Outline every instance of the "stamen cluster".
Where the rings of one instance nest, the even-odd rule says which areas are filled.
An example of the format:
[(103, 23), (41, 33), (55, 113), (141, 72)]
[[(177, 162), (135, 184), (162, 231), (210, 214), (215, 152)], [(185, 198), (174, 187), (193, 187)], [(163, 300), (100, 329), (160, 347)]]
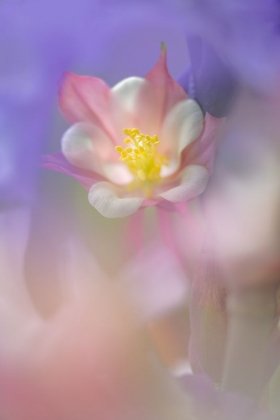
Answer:
[(162, 165), (168, 165), (168, 158), (156, 153), (156, 147), (159, 143), (158, 137), (155, 134), (153, 137), (143, 134), (136, 128), (131, 129), (125, 128), (123, 131), (126, 136), (128, 136), (124, 141), (124, 143), (130, 146), (123, 148), (120, 146), (116, 146), (116, 151), (120, 152), (120, 160), (124, 161), (134, 176), (134, 179), (137, 184), (145, 187), (147, 192), (151, 189), (151, 184), (158, 182), (161, 178), (160, 174)]

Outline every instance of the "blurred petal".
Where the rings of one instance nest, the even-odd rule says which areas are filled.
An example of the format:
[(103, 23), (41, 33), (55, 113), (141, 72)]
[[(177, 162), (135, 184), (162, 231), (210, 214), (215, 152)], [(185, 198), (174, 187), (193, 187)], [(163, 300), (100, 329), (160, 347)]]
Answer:
[(175, 203), (184, 202), (190, 200), (203, 192), (208, 182), (209, 177), (209, 173), (207, 169), (202, 166), (198, 165), (189, 165), (180, 173), (181, 180), (179, 185), (164, 192), (158, 195), (158, 196)]
[(191, 63), (190, 69), (187, 74), (182, 75), (179, 81), (189, 94), (193, 98), (197, 101), (205, 113), (208, 113), (218, 118), (224, 117), (228, 113), (236, 93), (238, 85), (238, 80), (231, 67), (224, 63), (223, 58), (219, 56), (209, 44), (208, 39), (202, 39), (192, 34), (187, 34), (187, 40)]
[(90, 204), (94, 207), (104, 216), (109, 218), (124, 217), (131, 215), (139, 209), (145, 198), (129, 197), (121, 197), (123, 190), (121, 190), (111, 184), (107, 182), (99, 182), (91, 187), (88, 197)]
[[(279, 51), (279, 3), (275, 0), (245, 0), (241, 1), (205, 0), (188, 0), (185, 13), (188, 29), (188, 34), (198, 36), (192, 47), (192, 37), (189, 44), (191, 48), (191, 59), (194, 64), (194, 75), (197, 83), (205, 87), (204, 106), (210, 112), (208, 105), (216, 107), (219, 113), (213, 114), (221, 117), (223, 110), (218, 102), (213, 104), (212, 93), (217, 100), (221, 99), (221, 104), (227, 105), (227, 99), (220, 88), (224, 87), (230, 98), (235, 83), (234, 79), (244, 85), (249, 86), (258, 92), (267, 93), (273, 93), (275, 88), (278, 89), (279, 83), (280, 56)], [(212, 82), (216, 85), (217, 97), (211, 87)], [(202, 44), (198, 45), (201, 38)], [(221, 76), (220, 82), (217, 76)]]
[(275, 282), (278, 277), (279, 255), (280, 246), (279, 241), (279, 178), (280, 174), (279, 159), (279, 107), (273, 100), (255, 95), (246, 89), (240, 97), (236, 107), (226, 126), (227, 130), (220, 148), (214, 176), (206, 194), (205, 211), (209, 224), (211, 238), (221, 264), (227, 273), (226, 277), (232, 287), (242, 287), (243, 283), (256, 285), (260, 283), (266, 285), (270, 282)]

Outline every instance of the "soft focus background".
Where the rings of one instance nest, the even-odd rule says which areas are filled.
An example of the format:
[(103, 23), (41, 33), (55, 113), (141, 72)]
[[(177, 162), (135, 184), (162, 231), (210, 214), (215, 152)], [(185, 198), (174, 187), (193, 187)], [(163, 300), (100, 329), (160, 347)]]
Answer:
[[(119, 420), (219, 419), (269, 420), (271, 416), (255, 411), (257, 406), (268, 407), (279, 418), (279, 319), (279, 215), (280, 59), (279, 36), (280, 6), (277, 0), (0, 0), (0, 418), (4, 420), (88, 420)], [(220, 136), (214, 174), (203, 196), (191, 204), (187, 218), (157, 212), (152, 207), (146, 210), (142, 226), (137, 215), (122, 219), (105, 219), (89, 204), (86, 191), (72, 178), (40, 168), (40, 155), (60, 151), (61, 136), (68, 126), (58, 110), (57, 90), (64, 71), (100, 77), (111, 86), (128, 76), (144, 76), (157, 61), (162, 40), (167, 44), (169, 72), (200, 105), (204, 113), (227, 118)], [(191, 380), (184, 375), (190, 372), (190, 361), (194, 374)], [(139, 250), (139, 236), (144, 246)]]
[(58, 303), (63, 287), (67, 287), (67, 280), (61, 273), (72, 251), (74, 236), (82, 237), (83, 246), (95, 255), (102, 268), (112, 274), (120, 264), (122, 253), (122, 239), (119, 235), (125, 221), (111, 221), (104, 219), (88, 205), (86, 194), (79, 185), (72, 180), (39, 168), (39, 155), (60, 150), (60, 139), (67, 125), (58, 111), (57, 100), (57, 89), (64, 71), (68, 70), (80, 74), (92, 75), (102, 78), (111, 86), (124, 78), (132, 75), (143, 76), (157, 61), (161, 41), (166, 42), (168, 50), (168, 62), (171, 74), (175, 77), (181, 74), (189, 61), (185, 39), (184, 21), (175, 2), (155, 1), (140, 2), (84, 0), (70, 2), (61, 0), (54, 2), (14, 1), (1, 3), (0, 12), (1, 31), (0, 106), (0, 139), (0, 193), (1, 207), (17, 209), (27, 206), (31, 212), (29, 239), (26, 263), (27, 282), (32, 295), (41, 293), (48, 302), (48, 294), (55, 308)]
[[(185, 277), (177, 263), (162, 246), (153, 209), (145, 219), (149, 249), (139, 256), (149, 264), (140, 276), (130, 220), (107, 220), (89, 205), (86, 192), (74, 179), (40, 168), (40, 155), (59, 151), (61, 137), (67, 126), (58, 109), (56, 93), (64, 71), (100, 77), (111, 86), (128, 76), (144, 76), (157, 61), (162, 40), (167, 44), (169, 72), (176, 78), (185, 70), (189, 60), (185, 37), (185, 23), (179, 3), (166, 1), (106, 1), (92, 0), (26, 1), (19, 0), (0, 3), (0, 247), (0, 280), (1, 286), (0, 331), (0, 415), (1, 419), (62, 419), (111, 418), (118, 419), (167, 418), (174, 415), (185, 416), (186, 404), (180, 392), (173, 402), (169, 404), (169, 392), (177, 394), (158, 361), (149, 360), (156, 348), (165, 364), (172, 366), (187, 355), (188, 333), (181, 339), (176, 320), (188, 332), (188, 313), (182, 304), (187, 292)], [(180, 303), (180, 310), (158, 324), (157, 318)], [(106, 289), (106, 282), (120, 284), (118, 291)], [(176, 345), (170, 345), (169, 334), (174, 337)], [(154, 271), (153, 282), (149, 285), (150, 271)], [(158, 254), (155, 261), (149, 256)], [(131, 408), (126, 400), (133, 400)], [(158, 287), (162, 291), (158, 300)], [(135, 307), (131, 314), (131, 301)], [(164, 277), (166, 286), (162, 288)]]

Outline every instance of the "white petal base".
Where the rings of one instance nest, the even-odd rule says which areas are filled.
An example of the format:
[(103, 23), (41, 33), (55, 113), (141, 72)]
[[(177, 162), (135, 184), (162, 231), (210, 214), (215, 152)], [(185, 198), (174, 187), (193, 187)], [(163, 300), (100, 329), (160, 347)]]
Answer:
[(105, 217), (110, 218), (126, 217), (136, 212), (141, 206), (144, 200), (143, 198), (131, 197), (120, 197), (121, 189), (114, 186), (108, 182), (99, 182), (92, 186), (89, 192), (88, 197), (90, 204)]
[(181, 181), (179, 185), (164, 192), (158, 195), (160, 197), (172, 202), (177, 203), (185, 202), (197, 196), (203, 192), (208, 182), (209, 178), (209, 174), (208, 170), (204, 167), (199, 165), (190, 165), (183, 170), (181, 174)]
[(160, 140), (159, 150), (163, 153), (168, 153), (171, 157), (179, 156), (184, 149), (186, 147), (199, 137), (203, 129), (203, 114), (201, 108), (195, 100), (188, 99), (179, 102), (178, 104), (173, 107), (167, 116), (163, 124), (162, 133)]

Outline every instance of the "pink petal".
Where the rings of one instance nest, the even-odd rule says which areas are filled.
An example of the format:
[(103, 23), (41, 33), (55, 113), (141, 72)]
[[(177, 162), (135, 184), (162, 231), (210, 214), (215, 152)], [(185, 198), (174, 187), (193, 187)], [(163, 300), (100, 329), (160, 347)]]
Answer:
[(179, 101), (187, 98), (187, 95), (183, 88), (173, 79), (169, 73), (167, 68), (166, 55), (166, 46), (162, 45), (160, 57), (157, 63), (148, 73), (145, 78), (152, 84), (155, 90), (158, 102), (158, 106), (160, 111), (160, 121), (163, 121), (164, 117), (175, 104)]
[(183, 151), (182, 164), (183, 167), (192, 164), (201, 165), (206, 167), (211, 175), (213, 171), (213, 169), (219, 137), (219, 130), (221, 126), (225, 119), (218, 119), (213, 117), (207, 113), (205, 117), (204, 129), (200, 137), (193, 143)]
[(172, 202), (177, 203), (185, 202), (194, 198), (203, 192), (207, 184), (209, 178), (209, 174), (208, 170), (204, 167), (199, 165), (188, 165), (181, 173), (181, 181), (179, 185), (164, 192), (158, 195), (160, 197)]
[(104, 179), (101, 175), (91, 171), (78, 168), (69, 163), (62, 153), (58, 151), (58, 153), (43, 156), (41, 165), (42, 167), (57, 171), (68, 175), (73, 177), (78, 180), (81, 184), (86, 190), (90, 190), (90, 189), (94, 183), (100, 181)]
[(125, 190), (117, 187), (113, 185), (108, 182), (99, 182), (92, 186), (89, 192), (88, 198), (91, 205), (105, 217), (110, 218), (125, 217), (130, 215), (136, 212), (141, 206), (145, 198), (133, 197), (122, 197), (125, 191)]
[(98, 126), (113, 140), (115, 140), (115, 136), (114, 129), (111, 122), (110, 111), (110, 89), (101, 79), (87, 76), (80, 76), (67, 72), (64, 77), (59, 90), (59, 105), (62, 112), (66, 119), (72, 123), (79, 122), (87, 122), (92, 123)]

